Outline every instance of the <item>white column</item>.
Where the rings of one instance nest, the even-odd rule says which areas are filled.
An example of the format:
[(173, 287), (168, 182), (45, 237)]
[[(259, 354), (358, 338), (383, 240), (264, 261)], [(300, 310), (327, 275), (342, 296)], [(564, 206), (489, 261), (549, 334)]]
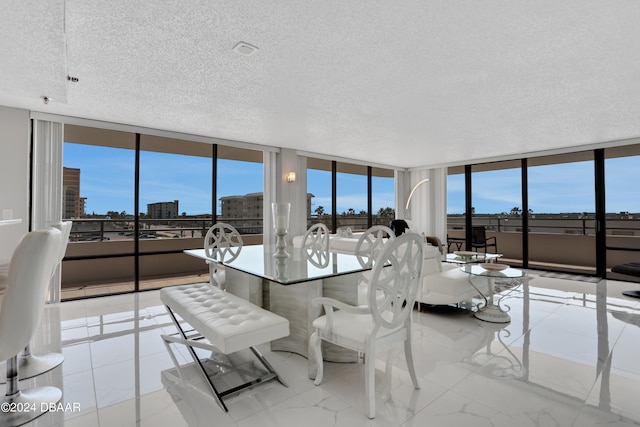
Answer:
[(410, 184), (410, 173), (407, 171), (403, 171), (397, 170), (394, 172), (395, 178), (395, 195), (396, 193), (395, 207), (396, 219), (410, 219), (408, 215), (409, 215), (405, 208), (408, 196), (411, 189)]
[[(431, 190), (433, 183), (431, 180), (431, 175), (429, 170), (412, 170), (410, 174), (410, 187), (413, 192), (408, 210), (408, 217), (418, 228), (418, 230), (426, 235), (429, 235), (429, 225), (431, 213), (430, 210), (430, 202)], [(429, 181), (423, 183), (416, 187), (423, 179), (429, 179)]]
[(433, 183), (431, 204), (432, 221), (429, 228), (431, 232), (430, 234), (438, 237), (440, 241), (446, 244), (447, 224), (447, 167), (441, 167), (443, 168), (431, 169), (431, 178)]
[[(41, 120), (33, 120), (33, 149), (32, 172), (32, 230), (40, 230), (45, 229), (62, 220), (63, 200), (62, 181), (63, 159), (63, 147), (64, 131), (62, 123), (52, 122)], [(60, 266), (58, 266), (50, 284), (47, 302), (60, 302), (61, 280)]]
[(437, 236), (441, 241), (446, 242), (446, 188), (447, 172), (446, 168), (438, 168), (434, 169), (412, 170), (410, 174), (410, 188), (412, 189), (422, 180), (427, 178), (430, 180), (416, 187), (409, 206), (407, 217), (416, 224), (420, 232), (424, 232), (426, 236)]
[[(288, 245), (291, 241), (294, 236), (303, 234), (306, 230), (306, 222), (308, 214), (307, 210), (306, 181), (306, 157), (299, 156), (296, 150), (283, 148), (278, 155), (278, 165), (276, 179), (278, 188), (277, 197), (277, 202), (291, 203), (291, 208), (289, 232), (286, 238)], [(291, 171), (296, 174), (295, 182), (288, 182), (286, 178)]]

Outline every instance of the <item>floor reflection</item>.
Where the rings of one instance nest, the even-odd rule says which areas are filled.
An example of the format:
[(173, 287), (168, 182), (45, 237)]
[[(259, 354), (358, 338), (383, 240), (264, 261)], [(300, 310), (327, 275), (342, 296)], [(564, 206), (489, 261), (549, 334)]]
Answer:
[[(512, 321), (507, 324), (492, 324), (475, 319), (470, 311), (449, 308), (414, 312), (414, 360), (422, 389), (413, 390), (401, 351), (379, 355), (376, 365), (376, 426), (454, 425), (459, 426), (549, 426), (640, 425), (640, 407), (636, 402), (640, 387), (640, 366), (637, 361), (640, 338), (640, 302), (622, 297), (620, 291), (629, 287), (628, 283), (604, 281), (597, 284), (537, 276), (531, 272), (535, 280), (511, 290), (502, 290)], [(288, 388), (272, 381), (228, 398), (229, 414), (221, 411), (186, 351), (172, 344), (169, 350), (159, 336), (176, 332), (156, 290), (135, 295), (123, 295), (62, 303), (48, 308), (42, 328), (33, 342), (34, 351), (62, 351), (66, 358), (62, 366), (20, 386), (55, 385), (63, 389), (65, 402), (80, 404), (80, 411), (47, 414), (30, 424), (36, 426), (202, 426), (282, 426), (371, 425), (364, 414), (364, 381), (361, 363), (325, 363), (326, 379), (318, 388), (307, 378), (307, 360), (286, 352), (270, 352), (267, 345), (259, 348), (289, 384)], [(220, 361), (216, 364), (244, 363), (241, 359)]]

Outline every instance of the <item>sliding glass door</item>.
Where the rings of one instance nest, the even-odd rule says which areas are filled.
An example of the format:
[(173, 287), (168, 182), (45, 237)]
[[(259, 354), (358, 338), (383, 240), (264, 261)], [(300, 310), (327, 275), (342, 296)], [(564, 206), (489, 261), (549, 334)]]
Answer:
[(133, 291), (135, 286), (135, 244), (133, 232), (135, 220), (135, 134), (108, 130), (66, 125), (63, 164), (63, 219), (73, 221), (70, 240), (62, 267), (62, 299), (121, 292)]
[(208, 280), (207, 267), (203, 261), (184, 255), (184, 249), (202, 248), (204, 234), (215, 221), (225, 221), (236, 227), (243, 235), (245, 244), (262, 243), (263, 179), (262, 151), (220, 146), (205, 143), (71, 125), (66, 125), (64, 155), (64, 218), (73, 221), (71, 237), (62, 270), (62, 298), (66, 299), (133, 291)]
[(530, 213), (529, 230), (529, 267), (548, 268), (591, 274), (595, 274), (596, 258), (595, 237), (596, 233), (595, 208), (595, 188), (594, 155), (592, 151), (534, 158), (529, 159), (528, 176), (528, 193)]
[[(634, 262), (640, 262), (640, 185), (640, 145), (629, 145), (605, 150), (606, 214), (606, 265), (608, 272), (613, 265)], [(629, 280), (629, 276), (608, 273), (613, 278)]]
[(503, 261), (516, 265), (522, 265), (522, 227), (523, 219), (527, 213), (523, 211), (521, 168), (521, 161), (496, 162), (472, 166), (472, 225), (477, 231), (472, 234), (473, 244), (472, 249), (482, 252), (495, 252), (504, 254)]

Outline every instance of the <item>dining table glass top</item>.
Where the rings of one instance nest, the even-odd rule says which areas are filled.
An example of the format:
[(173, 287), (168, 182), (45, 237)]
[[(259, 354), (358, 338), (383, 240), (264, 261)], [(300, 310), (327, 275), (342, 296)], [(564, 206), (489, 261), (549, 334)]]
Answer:
[(330, 251), (323, 257), (317, 257), (311, 252), (304, 248), (288, 247), (286, 249), (290, 256), (286, 258), (273, 257), (276, 249), (274, 245), (246, 245), (241, 247), (236, 257), (228, 261), (224, 259), (220, 260), (216, 259), (215, 254), (210, 258), (206, 256), (204, 249), (185, 250), (185, 254), (216, 262), (226, 267), (246, 273), (271, 281), (286, 285), (321, 279), (360, 272), (370, 269), (362, 266), (355, 255)]

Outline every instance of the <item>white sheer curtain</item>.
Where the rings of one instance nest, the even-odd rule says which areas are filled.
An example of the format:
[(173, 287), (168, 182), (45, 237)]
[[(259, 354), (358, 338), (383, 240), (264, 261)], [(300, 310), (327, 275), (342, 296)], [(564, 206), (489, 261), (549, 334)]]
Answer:
[[(32, 176), (32, 230), (39, 230), (44, 229), (62, 220), (63, 203), (62, 184), (64, 127), (62, 123), (43, 120), (33, 119), (33, 145)], [(59, 265), (51, 281), (47, 303), (60, 302), (61, 280), (61, 273)]]
[(275, 239), (274, 230), (272, 226), (273, 220), (271, 206), (272, 202), (276, 202), (277, 177), (277, 152), (264, 150), (263, 153), (264, 177), (263, 206), (263, 243), (266, 245), (275, 244)]

